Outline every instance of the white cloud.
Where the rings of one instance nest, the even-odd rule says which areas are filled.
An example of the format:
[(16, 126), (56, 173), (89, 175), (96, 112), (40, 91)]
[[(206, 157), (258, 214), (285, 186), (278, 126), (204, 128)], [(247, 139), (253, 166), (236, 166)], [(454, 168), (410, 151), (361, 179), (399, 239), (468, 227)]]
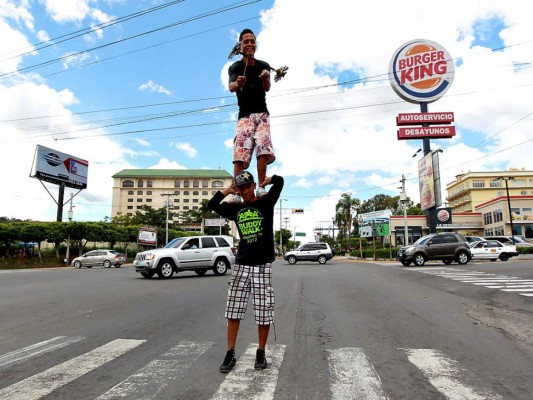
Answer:
[(182, 142), (175, 144), (175, 147), (183, 152), (190, 158), (194, 158), (197, 154), (197, 150), (193, 147), (192, 147), (190, 143)]
[(151, 80), (149, 80), (149, 81), (139, 86), (139, 90), (143, 91), (147, 90), (151, 92), (160, 93), (162, 93), (170, 96), (171, 95), (171, 91), (160, 85), (155, 83)]
[(154, 165), (149, 167), (151, 169), (186, 169), (187, 167), (182, 165), (175, 161), (171, 161), (166, 158), (161, 158), (158, 162), (158, 163)]
[(71, 22), (80, 22), (90, 13), (89, 0), (70, 0), (66, 1), (62, 0), (40, 0), (45, 6), (46, 10), (54, 20), (60, 23)]

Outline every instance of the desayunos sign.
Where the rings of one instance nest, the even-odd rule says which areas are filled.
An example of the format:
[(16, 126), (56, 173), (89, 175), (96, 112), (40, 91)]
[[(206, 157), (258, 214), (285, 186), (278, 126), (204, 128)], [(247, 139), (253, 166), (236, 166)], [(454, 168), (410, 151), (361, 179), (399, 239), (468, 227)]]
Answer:
[(450, 55), (443, 47), (436, 43), (428, 40), (420, 39), (416, 39), (403, 44), (396, 50), (391, 60), (389, 68), (389, 79), (394, 91), (403, 99), (411, 103), (432, 102), (437, 100), (444, 95), (451, 85), (454, 75), (454, 65)]

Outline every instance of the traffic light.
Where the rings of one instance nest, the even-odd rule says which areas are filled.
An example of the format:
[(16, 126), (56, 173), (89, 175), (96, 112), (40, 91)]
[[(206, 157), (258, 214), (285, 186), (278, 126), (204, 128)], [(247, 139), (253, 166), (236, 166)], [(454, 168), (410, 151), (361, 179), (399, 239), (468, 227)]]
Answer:
[(302, 208), (296, 208), (292, 209), (292, 214), (304, 214), (304, 209)]

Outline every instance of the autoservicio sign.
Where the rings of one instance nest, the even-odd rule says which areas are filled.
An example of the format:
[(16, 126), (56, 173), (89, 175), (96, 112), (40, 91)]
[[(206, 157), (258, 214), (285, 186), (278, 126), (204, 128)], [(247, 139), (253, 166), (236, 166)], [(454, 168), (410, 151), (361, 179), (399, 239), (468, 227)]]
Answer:
[(442, 46), (435, 42), (423, 39), (416, 39), (402, 44), (394, 53), (389, 66), (389, 80), (394, 91), (403, 99), (411, 103), (434, 102), (444, 95), (451, 85), (454, 77), (454, 63), (449, 53)]

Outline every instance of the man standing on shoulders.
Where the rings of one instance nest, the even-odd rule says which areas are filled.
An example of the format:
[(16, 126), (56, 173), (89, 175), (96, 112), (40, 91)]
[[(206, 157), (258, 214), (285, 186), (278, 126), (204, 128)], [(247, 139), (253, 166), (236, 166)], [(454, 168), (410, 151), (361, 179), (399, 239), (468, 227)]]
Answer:
[[(274, 323), (274, 293), (272, 285), (271, 263), (275, 260), (273, 227), (274, 209), (285, 182), (281, 176), (266, 177), (263, 182), (265, 186), (274, 185), (264, 196), (256, 197), (256, 184), (252, 175), (247, 171), (242, 171), (235, 178), (233, 183), (223, 191), (218, 191), (211, 199), (208, 204), (209, 208), (225, 218), (235, 221), (239, 234), (240, 240), (237, 254), (228, 291), (225, 315), (227, 319), (227, 341), (228, 349), (220, 371), (224, 373), (230, 372), (236, 363), (235, 348), (240, 322), (244, 317), (249, 296), (252, 295), (255, 321), (258, 325), (259, 346), (256, 353), (255, 370), (261, 370), (267, 368), (267, 361), (265, 355), (265, 349), (269, 333), (270, 325)], [(221, 202), (229, 194), (238, 194), (244, 199), (242, 203)]]
[(275, 158), (271, 138), (269, 113), (266, 102), (266, 94), (270, 89), (271, 85), (269, 64), (254, 57), (257, 45), (254, 33), (249, 29), (244, 29), (239, 36), (241, 48), (242, 59), (232, 64), (229, 68), (229, 90), (237, 95), (239, 110), (238, 119), (234, 141), (234, 153), (233, 157), (234, 171), (234, 177), (249, 167), (254, 149), (257, 157), (257, 175), (259, 187), (257, 191), (258, 198), (266, 193), (263, 182), (267, 174), (267, 165), (274, 162)]

